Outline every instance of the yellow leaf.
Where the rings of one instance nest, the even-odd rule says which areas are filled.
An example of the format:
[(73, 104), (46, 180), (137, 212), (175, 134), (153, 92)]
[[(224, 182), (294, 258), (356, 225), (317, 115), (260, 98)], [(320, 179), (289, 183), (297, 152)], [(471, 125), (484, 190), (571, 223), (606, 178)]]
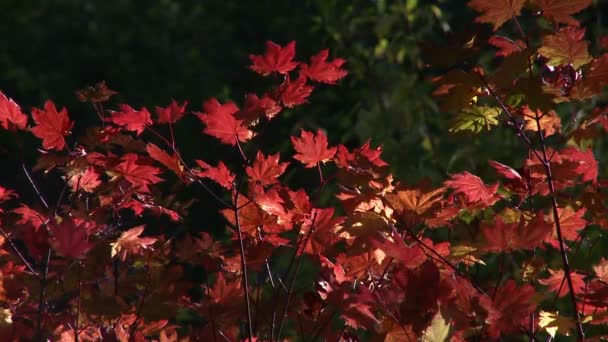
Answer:
[(450, 330), (451, 326), (445, 319), (439, 310), (434, 317), (431, 324), (425, 331), (422, 338), (421, 342), (440, 342), (449, 341)]
[(559, 316), (558, 312), (554, 313), (544, 311), (540, 311), (539, 320), (538, 326), (546, 330), (549, 335), (554, 338), (557, 332), (558, 333), (569, 336), (570, 332), (575, 326), (575, 322), (570, 318)]

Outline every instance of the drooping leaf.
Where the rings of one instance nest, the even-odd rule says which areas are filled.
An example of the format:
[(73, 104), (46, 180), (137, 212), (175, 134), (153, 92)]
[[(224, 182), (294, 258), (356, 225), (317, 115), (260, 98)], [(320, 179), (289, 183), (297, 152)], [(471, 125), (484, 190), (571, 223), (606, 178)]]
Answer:
[(264, 116), (269, 119), (271, 119), (279, 113), (282, 109), (275, 99), (266, 94), (260, 99), (256, 94), (246, 94), (244, 108), (236, 114), (236, 118), (243, 121), (246, 124), (254, 122), (261, 117)]
[(311, 57), (309, 65), (303, 64), (302, 67), (302, 72), (310, 79), (314, 81), (330, 84), (335, 84), (337, 80), (339, 80), (346, 76), (348, 72), (340, 67), (345, 63), (345, 60), (340, 58), (336, 58), (329, 62), (327, 60), (329, 53), (329, 49), (325, 49), (320, 51), (317, 55)]
[(488, 206), (496, 202), (499, 198), (495, 195), (498, 188), (498, 183), (491, 186), (486, 186), (479, 177), (472, 174), (467, 171), (457, 174), (451, 175), (451, 180), (444, 181), (444, 185), (454, 190), (453, 194), (462, 194), (466, 199), (468, 203), (479, 203)]
[(250, 55), (249, 57), (252, 63), (250, 67), (252, 70), (263, 76), (266, 76), (274, 72), (277, 72), (281, 74), (286, 74), (297, 66), (297, 62), (293, 61), (295, 54), (295, 41), (292, 41), (283, 47), (271, 41), (266, 41), (266, 50), (264, 55)]
[(193, 171), (197, 177), (208, 178), (214, 181), (223, 187), (227, 189), (232, 189), (235, 177), (223, 162), (219, 161), (216, 167), (210, 165), (201, 160), (195, 160), (201, 169), (201, 171)]
[(14, 129), (18, 129), (23, 130), (27, 126), (27, 122), (28, 118), (21, 110), (20, 106), (15, 102), (0, 91), (0, 126), (8, 130)]
[(138, 111), (134, 109), (130, 106), (126, 104), (119, 104), (119, 112), (112, 112), (112, 115), (106, 120), (122, 127), (126, 130), (134, 132), (139, 136), (142, 133), (146, 126), (153, 124), (150, 113), (147, 108), (143, 107)]
[(34, 107), (32, 111), (32, 116), (36, 126), (31, 128), (31, 132), (37, 137), (43, 140), (42, 144), (45, 149), (54, 149), (60, 151), (66, 147), (65, 137), (71, 134), (70, 130), (71, 130), (75, 122), (70, 121), (66, 108), (63, 108), (58, 112), (53, 102), (49, 100), (45, 102), (44, 111)]
[(170, 155), (156, 145), (149, 143), (146, 147), (146, 151), (148, 152), (149, 156), (162, 164), (170, 170), (174, 172), (178, 177), (182, 178), (184, 173), (184, 167), (176, 154)]
[(337, 148), (335, 147), (328, 148), (327, 136), (323, 132), (319, 128), (316, 134), (303, 130), (302, 129), (300, 137), (290, 137), (297, 154), (293, 157), (303, 163), (308, 168), (315, 167), (318, 163), (323, 162), (323, 163), (332, 159), (336, 152)]
[(583, 65), (588, 63), (591, 59), (588, 53), (588, 42), (583, 40), (585, 30), (574, 27), (566, 27), (561, 29), (555, 35), (548, 35), (544, 37), (542, 45), (538, 50), (538, 53), (549, 59), (547, 64), (554, 66), (572, 65), (573, 69), (578, 69)]
[(494, 31), (501, 27), (504, 23), (513, 17), (521, 15), (521, 10), (526, 0), (496, 0), (492, 1), (478, 0), (470, 0), (467, 5), (476, 11), (481, 13), (481, 15), (475, 18), (475, 22), (486, 23), (492, 23)]
[(492, 126), (498, 126), (498, 117), (500, 114), (500, 109), (494, 107), (478, 106), (473, 106), (471, 107), (462, 109), (456, 118), (455, 122), (450, 129), (451, 132), (466, 131), (470, 131), (474, 133), (478, 133), (485, 129), (490, 130)]
[(204, 113), (194, 113), (206, 126), (203, 132), (220, 140), (222, 143), (235, 146), (237, 141), (244, 142), (253, 137), (253, 132), (242, 125), (243, 120), (237, 120), (234, 115), (240, 110), (232, 101), (225, 104), (221, 104), (214, 98), (207, 101), (203, 104)]
[(525, 42), (518, 40), (512, 40), (507, 37), (494, 35), (488, 41), (489, 44), (494, 46), (500, 50), (496, 52), (495, 56), (500, 57), (505, 57), (510, 55), (516, 52), (524, 50), (526, 46)]
[(78, 99), (82, 102), (101, 103), (105, 102), (109, 100), (111, 96), (118, 94), (119, 93), (107, 87), (105, 80), (91, 86), (88, 86), (75, 92)]

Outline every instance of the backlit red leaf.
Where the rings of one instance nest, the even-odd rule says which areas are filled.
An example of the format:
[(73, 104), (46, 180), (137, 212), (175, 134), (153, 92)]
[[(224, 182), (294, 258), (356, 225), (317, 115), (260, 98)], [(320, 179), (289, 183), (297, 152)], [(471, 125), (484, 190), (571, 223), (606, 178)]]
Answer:
[(140, 237), (144, 230), (144, 226), (140, 225), (122, 233), (119, 239), (115, 242), (111, 244), (111, 256), (113, 257), (118, 255), (123, 262), (126, 258), (127, 254), (140, 254), (143, 249), (147, 249), (158, 240), (156, 238), (148, 237)]
[(91, 193), (101, 184), (101, 180), (99, 178), (99, 174), (92, 168), (88, 168), (73, 176), (69, 179), (68, 184), (73, 192), (79, 191), (80, 190)]
[(54, 223), (50, 224), (49, 229), (52, 235), (50, 242), (54, 250), (60, 255), (67, 258), (83, 259), (85, 255), (93, 246), (88, 240), (88, 230), (84, 221), (77, 222), (71, 218), (65, 218), (59, 223)]
[(49, 100), (45, 102), (44, 111), (34, 107), (32, 111), (32, 116), (36, 126), (31, 128), (31, 132), (37, 137), (43, 140), (42, 144), (45, 149), (54, 149), (60, 151), (66, 147), (65, 136), (69, 135), (74, 124), (68, 117), (67, 109), (63, 108), (58, 112), (53, 102)]
[(302, 72), (310, 79), (314, 81), (330, 84), (335, 84), (336, 81), (341, 79), (349, 73), (340, 67), (345, 63), (345, 60), (340, 58), (336, 58), (331, 61), (327, 61), (329, 53), (329, 49), (325, 49), (310, 58), (310, 65), (302, 64)]
[(578, 21), (574, 19), (571, 15), (575, 14), (581, 11), (591, 5), (592, 0), (533, 0), (532, 2), (539, 7), (543, 16), (548, 19), (558, 24), (563, 23), (570, 25), (579, 25)]
[(26, 128), (28, 118), (21, 110), (20, 106), (0, 91), (0, 126), (7, 130), (14, 129), (20, 129), (22, 130)]
[(282, 74), (286, 74), (297, 66), (297, 62), (293, 61), (295, 54), (295, 41), (292, 41), (283, 47), (271, 41), (266, 41), (266, 50), (264, 55), (250, 55), (249, 57), (252, 63), (250, 67), (252, 70), (263, 76), (265, 76), (275, 72)]
[(195, 160), (201, 169), (201, 171), (193, 171), (197, 177), (208, 178), (214, 181), (223, 187), (227, 189), (232, 189), (235, 177), (222, 161), (219, 162), (216, 168), (208, 164), (201, 160)]
[(163, 180), (157, 176), (161, 173), (158, 168), (144, 164), (138, 156), (132, 153), (124, 155), (121, 159), (121, 161), (112, 171), (117, 173), (130, 183), (136, 190), (147, 193), (149, 190), (148, 186), (162, 181)]
[(107, 120), (129, 131), (133, 131), (139, 136), (143, 131), (147, 125), (152, 125), (153, 123), (149, 112), (144, 106), (138, 111), (134, 109), (130, 106), (125, 104), (120, 104), (118, 112), (112, 112), (110, 117)]
[(234, 115), (240, 110), (232, 101), (225, 104), (221, 104), (215, 99), (207, 100), (203, 105), (204, 113), (194, 113), (206, 126), (203, 132), (218, 139), (225, 144), (236, 145), (237, 141), (245, 142), (253, 137), (253, 132), (242, 125), (243, 120), (237, 120)]
[(495, 0), (491, 1), (481, 0), (470, 0), (467, 5), (476, 11), (482, 14), (475, 19), (475, 22), (486, 23), (492, 23), (494, 31), (501, 27), (505, 22), (509, 20), (514, 16), (518, 16), (521, 14), (521, 10), (526, 0)]
[(451, 180), (444, 181), (444, 185), (454, 190), (453, 194), (462, 194), (465, 198), (467, 202), (471, 204), (478, 203), (488, 206), (496, 202), (499, 198), (495, 195), (498, 188), (498, 183), (491, 186), (486, 186), (479, 177), (466, 171), (458, 174), (451, 175)]
[(155, 108), (157, 116), (157, 123), (162, 124), (170, 124), (176, 122), (184, 116), (185, 109), (189, 102), (185, 101), (180, 105), (174, 99), (167, 107), (163, 108), (158, 106)]
[(291, 81), (290, 77), (286, 77), (285, 80), (278, 90), (280, 102), (287, 108), (291, 108), (304, 103), (314, 88), (306, 83), (307, 79), (305, 74), (301, 72), (299, 76), (295, 81)]
[(282, 163), (279, 162), (279, 153), (266, 157), (259, 151), (257, 152), (256, 159), (251, 166), (246, 167), (246, 172), (251, 181), (259, 183), (263, 185), (270, 185), (278, 182), (277, 178), (283, 173), (289, 164), (288, 162)]
[(300, 137), (290, 137), (297, 154), (293, 157), (303, 163), (308, 168), (315, 167), (318, 163), (323, 162), (323, 163), (332, 159), (335, 154), (337, 149), (336, 147), (328, 148), (327, 136), (323, 132), (319, 128), (316, 134), (302, 130)]
[[(550, 291), (557, 293), (558, 297), (562, 297), (569, 293), (569, 287), (567, 283), (566, 284), (565, 274), (562, 269), (556, 270), (549, 269), (550, 277), (545, 279), (538, 279), (539, 283), (543, 285), (548, 286)], [(583, 279), (585, 276), (576, 272), (571, 272), (570, 274), (572, 281), (575, 293), (580, 295), (583, 291), (584, 293), (585, 283)]]
[(172, 171), (179, 177), (183, 177), (183, 165), (176, 154), (170, 155), (166, 152), (154, 144), (151, 143), (146, 146), (146, 150), (150, 156), (152, 158), (159, 162)]

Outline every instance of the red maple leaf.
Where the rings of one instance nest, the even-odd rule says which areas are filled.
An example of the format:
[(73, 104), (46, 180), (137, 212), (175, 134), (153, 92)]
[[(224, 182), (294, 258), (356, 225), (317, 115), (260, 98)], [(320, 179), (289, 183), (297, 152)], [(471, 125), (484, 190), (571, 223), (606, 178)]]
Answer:
[(521, 222), (505, 223), (501, 217), (497, 216), (493, 224), (482, 224), (481, 229), (488, 243), (485, 247), (486, 250), (493, 251), (509, 251), (517, 249), (531, 249), (537, 246), (545, 240), (552, 232), (552, 226), (544, 220), (544, 215), (539, 212), (532, 221), (526, 222), (522, 216)]
[(18, 198), (18, 196), (16, 192), (12, 190), (0, 186), (0, 203), (10, 200), (12, 198)]
[(20, 129), (22, 130), (26, 128), (28, 118), (21, 110), (20, 106), (15, 102), (0, 91), (0, 126), (7, 130), (14, 129)]
[(126, 258), (127, 254), (140, 254), (143, 249), (148, 249), (150, 245), (154, 244), (157, 240), (156, 238), (146, 237), (143, 238), (139, 237), (143, 232), (145, 226), (140, 225), (122, 233), (119, 239), (115, 242), (111, 244), (111, 257), (118, 255), (123, 262)]
[(526, 45), (523, 41), (519, 40), (514, 41), (506, 37), (502, 36), (495, 36), (497, 35), (491, 37), (488, 41), (489, 44), (494, 46), (500, 50), (495, 53), (496, 58), (501, 56), (505, 57), (517, 52), (521, 51), (525, 49)]
[(261, 99), (255, 94), (246, 94), (244, 108), (236, 114), (236, 118), (242, 120), (246, 123), (251, 123), (263, 116), (271, 119), (282, 110), (282, 107), (272, 98), (266, 93)]
[(135, 154), (130, 153), (123, 156), (120, 163), (111, 170), (118, 173), (126, 180), (133, 185), (136, 190), (145, 193), (149, 192), (148, 186), (162, 181), (163, 180), (157, 176), (160, 172), (159, 168), (144, 164), (139, 156)]
[[(584, 216), (586, 212), (586, 208), (582, 208), (576, 211), (569, 207), (557, 209), (563, 239), (573, 241), (577, 239), (579, 234), (578, 231), (586, 227), (588, 223)], [(548, 238), (549, 242), (557, 246), (557, 234), (554, 229), (553, 235)], [(550, 224), (556, 229), (555, 223), (553, 215), (548, 216)]]
[(86, 224), (83, 220), (78, 220), (70, 218), (65, 218), (59, 223), (53, 223), (49, 225), (49, 229), (52, 236), (50, 239), (50, 244), (56, 252), (64, 257), (69, 258), (82, 259), (85, 255), (94, 245), (88, 241), (89, 233)]
[(532, 2), (539, 7), (543, 16), (548, 19), (556, 23), (563, 23), (571, 25), (578, 26), (580, 23), (571, 16), (581, 11), (591, 5), (592, 0), (533, 0)]
[(292, 61), (295, 56), (295, 40), (288, 43), (284, 48), (277, 44), (271, 41), (266, 41), (266, 50), (264, 55), (250, 55), (249, 57), (252, 63), (250, 67), (252, 70), (263, 76), (266, 76), (274, 72), (277, 72), (281, 74), (286, 74), (297, 66), (297, 62)]
[(297, 154), (293, 157), (306, 165), (304, 166), (308, 168), (315, 167), (320, 162), (325, 162), (333, 158), (337, 149), (336, 147), (328, 148), (327, 136), (323, 133), (321, 129), (320, 128), (314, 136), (312, 132), (302, 130), (300, 138), (294, 137), (290, 137)]
[(310, 57), (310, 65), (302, 64), (302, 72), (310, 79), (314, 81), (330, 84), (335, 84), (337, 80), (339, 80), (346, 76), (348, 72), (340, 67), (345, 63), (345, 60), (340, 58), (336, 58), (330, 62), (325, 61), (328, 59), (329, 52), (328, 48), (320, 51), (317, 55)]
[(333, 217), (334, 213), (334, 208), (314, 208), (311, 212), (310, 218), (305, 221), (301, 228), (300, 233), (306, 236), (311, 229), (313, 230), (310, 234), (309, 243), (305, 245), (303, 251), (307, 253), (319, 255), (324, 254), (326, 250), (331, 249), (334, 243), (338, 240), (338, 236), (336, 232), (336, 228), (345, 221), (345, 217)]
[(242, 296), (243, 292), (241, 289), (241, 284), (240, 280), (227, 282), (222, 272), (219, 272), (215, 283), (213, 287), (207, 288), (209, 296), (213, 303), (218, 303), (229, 300), (231, 301)]
[(152, 125), (151, 115), (149, 111), (144, 107), (143, 107), (138, 111), (135, 110), (130, 106), (126, 104), (120, 104), (119, 106), (120, 112), (112, 112), (112, 116), (106, 120), (120, 126), (127, 130), (135, 132), (139, 136), (143, 131), (147, 125)]
[(305, 74), (302, 71), (299, 76), (295, 81), (292, 81), (288, 75), (285, 80), (278, 90), (278, 96), (283, 105), (288, 108), (292, 108), (297, 105), (303, 104), (311, 93), (314, 87), (306, 84), (307, 78)]
[(253, 137), (253, 132), (242, 125), (243, 120), (237, 120), (234, 115), (240, 110), (232, 101), (222, 105), (214, 98), (205, 102), (202, 106), (206, 113), (194, 113), (206, 126), (203, 132), (218, 139), (225, 144), (236, 145), (237, 141), (245, 142)]
[(201, 167), (202, 171), (194, 171), (195, 175), (202, 178), (208, 178), (214, 181), (223, 187), (230, 190), (233, 186), (233, 183), (235, 179), (235, 175), (230, 172), (230, 171), (222, 161), (219, 162), (216, 168), (208, 164), (201, 160), (196, 160), (196, 163)]
[(466, 171), (458, 174), (451, 175), (452, 179), (444, 182), (444, 185), (454, 190), (453, 194), (462, 194), (470, 205), (471, 204), (479, 203), (488, 206), (496, 202), (498, 199), (496, 192), (498, 188), (498, 183), (491, 186), (486, 186), (479, 177)]
[(157, 123), (162, 124), (168, 124), (177, 122), (178, 120), (182, 118), (185, 112), (185, 109), (188, 104), (188, 101), (184, 101), (180, 106), (174, 99), (167, 107), (164, 108), (156, 106), (155, 110), (158, 117), (157, 119)]
[(478, 12), (481, 12), (481, 15), (475, 18), (475, 22), (484, 23), (492, 23), (494, 31), (501, 27), (505, 22), (509, 20), (514, 16), (519, 16), (522, 8), (526, 0), (495, 0), (491, 1), (483, 0), (470, 0), (468, 6)]
[(162, 164), (170, 170), (174, 172), (178, 177), (183, 178), (184, 173), (183, 170), (183, 165), (176, 154), (170, 155), (166, 152), (154, 144), (151, 143), (146, 146), (146, 150), (151, 157)]
[(73, 176), (69, 179), (68, 184), (74, 193), (75, 192), (80, 190), (91, 193), (101, 184), (101, 180), (99, 179), (99, 175), (93, 168), (89, 167), (83, 171)]
[(507, 333), (519, 331), (520, 323), (528, 320), (530, 313), (534, 312), (536, 305), (533, 301), (535, 290), (530, 284), (524, 284), (520, 287), (517, 286), (514, 280), (510, 279), (496, 291), (493, 301), (494, 308), (501, 314), (496, 323), (494, 328), (500, 332)]
[(288, 162), (282, 163), (279, 162), (279, 153), (265, 157), (259, 150), (254, 161), (250, 167), (249, 165), (246, 169), (247, 174), (253, 182), (258, 182), (263, 185), (270, 185), (278, 182), (277, 178), (283, 173), (289, 164)]
[(402, 262), (406, 268), (410, 269), (419, 267), (421, 265), (427, 260), (427, 257), (423, 250), (417, 245), (407, 246), (399, 234), (394, 233), (393, 236), (394, 241), (391, 241), (383, 237), (376, 238), (371, 241), (373, 246), (383, 251), (388, 256)]
[(72, 133), (70, 131), (74, 124), (68, 117), (67, 109), (65, 108), (58, 112), (53, 102), (49, 100), (45, 102), (44, 111), (33, 107), (32, 114), (33, 119), (37, 126), (31, 128), (31, 132), (37, 137), (43, 140), (42, 144), (45, 149), (55, 149), (59, 151), (63, 150), (66, 145), (64, 137)]
[[(554, 270), (548, 269), (550, 276), (549, 278), (539, 279), (538, 282), (543, 285), (548, 286), (550, 291), (557, 293), (558, 297), (562, 297), (569, 293), (569, 287), (566, 282), (564, 270), (560, 269), (556, 271)], [(585, 288), (584, 275), (576, 272), (571, 272), (570, 274), (572, 281), (575, 293), (578, 294), (583, 293)]]

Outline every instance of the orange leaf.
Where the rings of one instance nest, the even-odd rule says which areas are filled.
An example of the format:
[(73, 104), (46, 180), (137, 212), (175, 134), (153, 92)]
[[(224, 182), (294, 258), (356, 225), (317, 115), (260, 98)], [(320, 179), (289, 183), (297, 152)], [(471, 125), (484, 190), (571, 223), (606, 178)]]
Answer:
[(475, 19), (475, 22), (484, 23), (492, 23), (494, 31), (501, 27), (505, 22), (509, 20), (514, 16), (519, 16), (525, 0), (494, 0), (490, 1), (486, 0), (471, 0), (467, 5), (476, 11), (482, 14)]

